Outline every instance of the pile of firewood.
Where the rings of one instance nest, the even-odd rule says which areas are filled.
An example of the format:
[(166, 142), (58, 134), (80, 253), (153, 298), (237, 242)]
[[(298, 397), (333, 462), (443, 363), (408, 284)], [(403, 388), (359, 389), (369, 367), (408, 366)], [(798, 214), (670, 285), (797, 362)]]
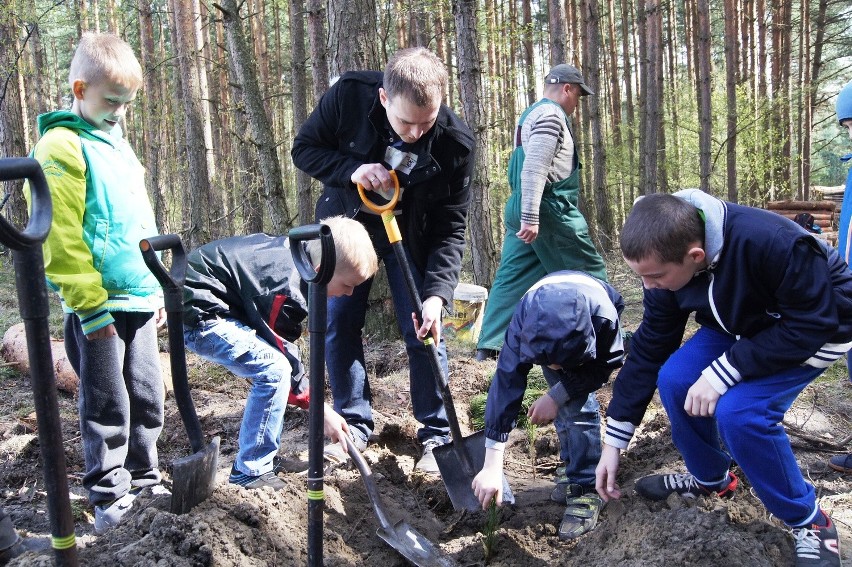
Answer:
[(821, 229), (821, 233), (815, 235), (836, 246), (838, 234), (838, 223), (837, 204), (833, 201), (826, 200), (818, 201), (803, 201), (784, 200), (767, 202), (766, 209), (786, 217), (792, 220), (801, 213), (807, 213), (813, 216), (815, 225)]

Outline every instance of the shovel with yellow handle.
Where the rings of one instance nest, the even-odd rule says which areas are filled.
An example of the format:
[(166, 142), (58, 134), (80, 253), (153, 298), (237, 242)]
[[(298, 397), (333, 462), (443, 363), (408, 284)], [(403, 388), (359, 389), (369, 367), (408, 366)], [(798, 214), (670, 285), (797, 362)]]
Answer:
[[(481, 510), (481, 505), (472, 488), (473, 479), (483, 466), (485, 457), (485, 436), (481, 431), (464, 438), (461, 432), (447, 377), (442, 369), (436, 343), (431, 336), (427, 336), (423, 342), (429, 353), (430, 366), (440, 391), (450, 427), (451, 442), (434, 449), (433, 454), (454, 509), (464, 509), (472, 512)], [(402, 243), (402, 237), (393, 210), (399, 198), (400, 190), (398, 177), (392, 169), (389, 174), (394, 183), (394, 193), (388, 204), (378, 205), (368, 198), (362, 185), (358, 183), (357, 188), (362, 201), (367, 208), (381, 215), (387, 235), (403, 274), (412, 304), (418, 317), (422, 313), (423, 307)], [(504, 475), (503, 480), (503, 501), (509, 503), (514, 503), (514, 496)]]

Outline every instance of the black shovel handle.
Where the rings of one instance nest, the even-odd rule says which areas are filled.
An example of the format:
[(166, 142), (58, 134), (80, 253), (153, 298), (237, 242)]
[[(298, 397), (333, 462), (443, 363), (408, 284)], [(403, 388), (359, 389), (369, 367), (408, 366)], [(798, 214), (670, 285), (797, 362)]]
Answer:
[(24, 178), (29, 179), (32, 197), (29, 223), (23, 231), (19, 231), (0, 215), (0, 241), (13, 250), (13, 260), (20, 313), (24, 323), (31, 383), (38, 426), (38, 434), (51, 530), (51, 542), (57, 565), (64, 567), (77, 567), (78, 562), (74, 523), (67, 482), (67, 473), (48, 322), (50, 308), (46, 288), (43, 253), (41, 244), (47, 236), (52, 220), (52, 202), (48, 186), (38, 161), (27, 158), (0, 159), (0, 180), (9, 181)]
[[(323, 531), (324, 487), (323, 464), (325, 368), (325, 336), (327, 325), (327, 284), (333, 277), (336, 261), (336, 252), (330, 227), (324, 224), (312, 224), (294, 228), (287, 233), (292, 254), (301, 278), (309, 284), (308, 304), (309, 308), (308, 321), (310, 362), (309, 388), (311, 393), (308, 410), (309, 450), (307, 488), (308, 504), (308, 566), (313, 567), (323, 566)], [(322, 256), (318, 267), (314, 265), (307, 253), (305, 241), (320, 239)]]
[(0, 240), (5, 245), (14, 250), (19, 250), (42, 243), (46, 238), (49, 232), (52, 220), (52, 201), (46, 179), (38, 161), (30, 158), (8, 158), (3, 160), (0, 169), (0, 181), (7, 181), (25, 179), (29, 181), (31, 196), (31, 211), (28, 224), (22, 232), (17, 229), (0, 215)]
[[(324, 224), (310, 224), (291, 229), (288, 234), (292, 255), (297, 268), (302, 279), (309, 283), (326, 284), (333, 278), (336, 262), (336, 256), (333, 238), (330, 227)], [(322, 257), (319, 265), (316, 269), (308, 255), (304, 245), (306, 241), (320, 239)]]
[[(163, 288), (169, 339), (169, 354), (173, 385), (176, 402), (189, 439), (192, 451), (196, 453), (204, 450), (205, 446), (203, 434), (189, 388), (185, 354), (185, 345), (183, 333), (183, 291), (187, 266), (186, 252), (179, 236), (174, 234), (156, 236), (141, 240), (139, 244), (144, 261)], [(172, 270), (167, 270), (155, 252), (164, 250), (172, 250)]]

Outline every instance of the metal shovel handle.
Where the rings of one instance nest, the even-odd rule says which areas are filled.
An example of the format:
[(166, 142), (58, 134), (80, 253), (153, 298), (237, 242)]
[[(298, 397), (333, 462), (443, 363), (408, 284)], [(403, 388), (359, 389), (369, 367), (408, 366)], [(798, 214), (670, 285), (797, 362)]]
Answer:
[(38, 161), (31, 158), (7, 158), (0, 160), (0, 181), (8, 181), (22, 179), (28, 179), (31, 192), (31, 210), (28, 224), (22, 232), (17, 229), (0, 215), (0, 240), (5, 245), (14, 250), (19, 250), (44, 242), (49, 232), (52, 220), (52, 201), (46, 179)]

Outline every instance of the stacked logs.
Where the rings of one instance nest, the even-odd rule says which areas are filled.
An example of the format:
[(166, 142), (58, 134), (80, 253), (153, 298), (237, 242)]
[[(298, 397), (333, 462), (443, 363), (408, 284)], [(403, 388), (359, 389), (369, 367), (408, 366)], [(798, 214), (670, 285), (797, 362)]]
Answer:
[(828, 241), (831, 245), (836, 246), (838, 235), (838, 225), (837, 204), (833, 201), (826, 200), (816, 201), (802, 201), (784, 200), (767, 202), (766, 209), (793, 220), (801, 213), (808, 213), (813, 216), (815, 224), (821, 228), (822, 232), (815, 235)]

